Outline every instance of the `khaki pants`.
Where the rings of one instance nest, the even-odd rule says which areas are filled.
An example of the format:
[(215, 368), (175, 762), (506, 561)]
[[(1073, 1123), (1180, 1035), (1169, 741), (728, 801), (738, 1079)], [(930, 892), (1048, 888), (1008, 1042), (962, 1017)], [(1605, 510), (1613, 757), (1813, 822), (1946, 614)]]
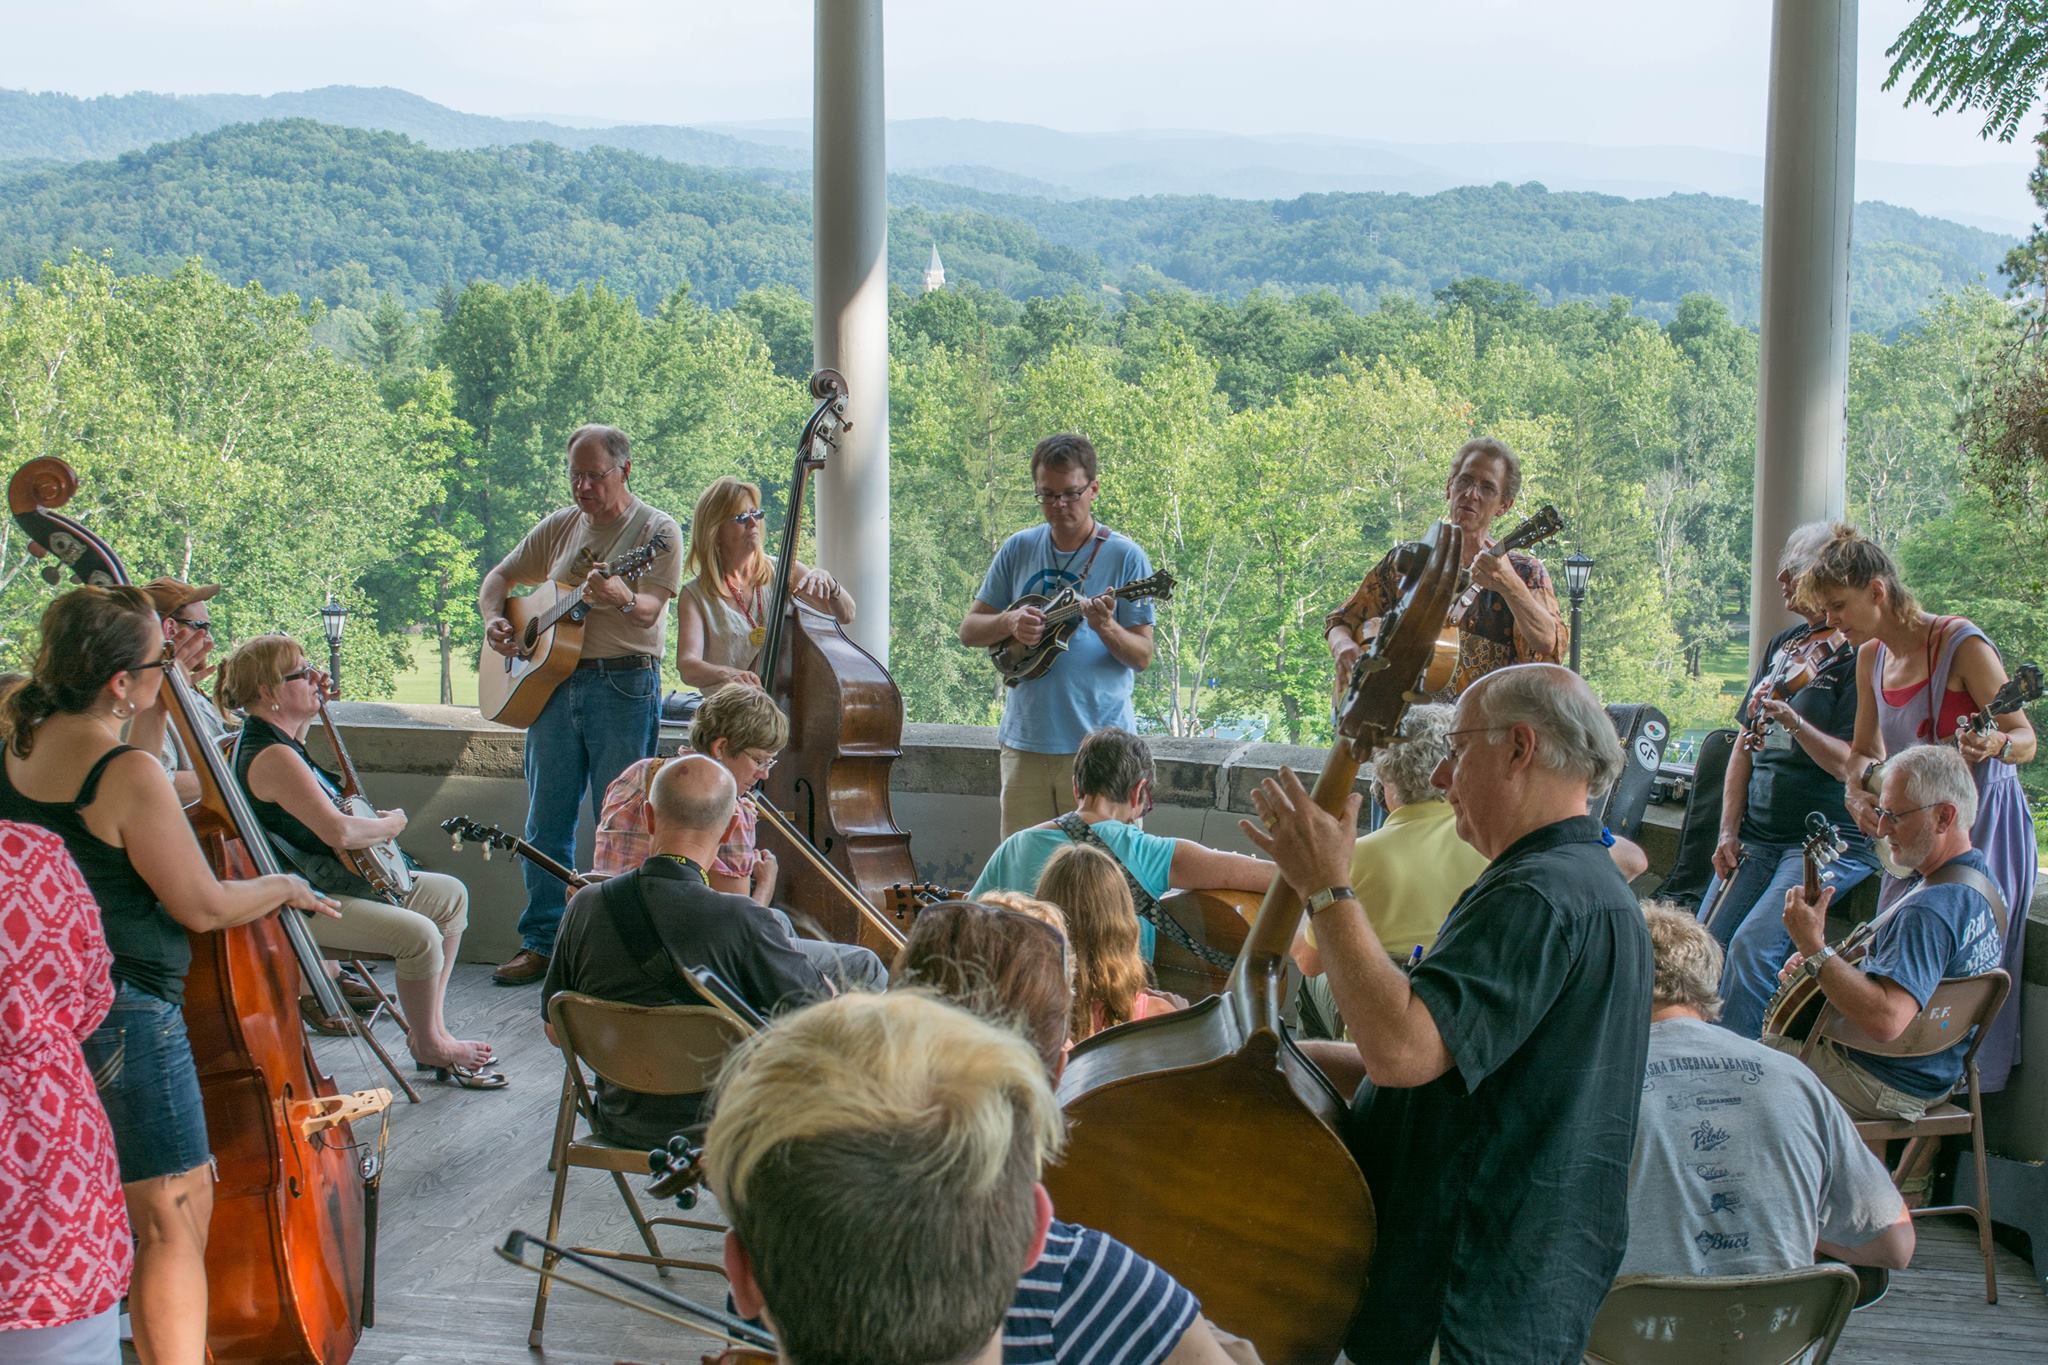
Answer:
[(1000, 750), (1001, 796), (1001, 839), (1024, 829), (1042, 824), (1075, 809), (1073, 794), (1074, 754), (1046, 754), (1017, 750), (1004, 746)]
[(450, 875), (421, 871), (415, 873), (415, 886), (404, 906), (347, 896), (337, 896), (343, 917), (312, 916), (309, 924), (314, 940), (327, 950), (376, 952), (394, 958), (396, 975), (405, 981), (436, 978), (443, 969), (443, 939), (466, 928), (468, 896), (465, 884)]
[[(1924, 1099), (1888, 1086), (1860, 1067), (1833, 1040), (1821, 1039), (1804, 1059), (1807, 1065), (1853, 1117), (1859, 1120), (1918, 1120), (1937, 1101)], [(1801, 1043), (1773, 1036), (1764, 1042), (1778, 1050), (1797, 1055)]]

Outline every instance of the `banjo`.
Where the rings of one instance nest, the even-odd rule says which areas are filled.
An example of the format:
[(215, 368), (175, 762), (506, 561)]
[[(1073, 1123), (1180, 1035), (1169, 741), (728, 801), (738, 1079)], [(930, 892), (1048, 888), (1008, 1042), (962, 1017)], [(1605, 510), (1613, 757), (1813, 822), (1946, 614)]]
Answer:
[[(410, 863), (394, 837), (360, 849), (336, 849), (337, 854), (345, 866), (369, 883), (381, 897), (401, 905), (414, 889), (414, 877)], [(319, 701), (319, 716), (342, 777), (341, 788), (331, 794), (337, 807), (344, 815), (375, 821), (381, 814), (363, 794), (362, 783), (327, 707), (325, 696)]]

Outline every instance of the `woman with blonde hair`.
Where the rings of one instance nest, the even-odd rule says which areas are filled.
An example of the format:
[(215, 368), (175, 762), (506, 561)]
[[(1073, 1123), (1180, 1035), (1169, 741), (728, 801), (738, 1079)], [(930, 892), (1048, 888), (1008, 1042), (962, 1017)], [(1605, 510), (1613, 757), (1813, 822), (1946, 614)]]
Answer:
[(362, 849), (396, 836), (408, 826), (404, 810), (381, 810), (374, 818), (347, 814), (334, 801), (340, 780), (313, 764), (302, 742), (320, 712), (324, 677), (307, 663), (298, 641), (272, 633), (239, 644), (222, 665), (218, 692), (223, 706), (243, 709), (246, 717), (233, 749), (233, 768), (257, 818), (281, 853), (340, 904), (340, 918), (311, 925), (316, 943), (338, 952), (370, 950), (394, 958), (399, 1000), (409, 1025), (408, 1041), (416, 1066), (467, 1090), (505, 1087), (489, 1043), (456, 1038), (445, 1024), (444, 997), (467, 921), (468, 893), (464, 883), (446, 874), (418, 871), (404, 904), (387, 902), (337, 857), (335, 851)]
[[(727, 475), (714, 481), (699, 498), (692, 517), (685, 580), (677, 601), (677, 671), (685, 684), (705, 692), (730, 681), (762, 686), (755, 662), (766, 636), (777, 560), (763, 551), (765, 521), (759, 486)], [(829, 573), (797, 562), (791, 566), (791, 588), (797, 599), (847, 625), (855, 616), (855, 600)]]
[(1116, 1025), (1185, 1008), (1187, 1002), (1179, 996), (1151, 989), (1146, 965), (1139, 951), (1138, 920), (1123, 872), (1109, 855), (1091, 846), (1071, 843), (1052, 854), (1037, 881), (1036, 897), (1060, 908), (1065, 917), (1073, 958), (1074, 984), (1071, 1031), (1075, 1043)]
[[(1847, 808), (1865, 834), (1911, 841), (1934, 816), (1919, 810), (1887, 812), (1876, 804), (1877, 772), (1887, 757), (1919, 744), (1951, 744), (1969, 764), (1979, 802), (1969, 839), (2007, 904), (2003, 966), (2018, 979), (2024, 951), (2023, 937), (2039, 865), (2034, 830), (2016, 768), (2036, 757), (2037, 737), (2022, 708), (1995, 718), (1995, 727), (1980, 735), (1967, 721), (2007, 683), (2007, 672), (1995, 646), (1978, 626), (1959, 616), (1938, 616), (1923, 609), (1902, 583), (1890, 555), (1846, 525), (1839, 525), (1801, 580), (1800, 598), (1857, 647), (1857, 708), (1853, 740), (1848, 743), (1819, 735), (1815, 757), (1847, 785)], [(2013, 992), (1980, 1046), (1979, 1064), (1984, 1092), (2000, 1090), (2019, 1057), (2020, 992)], [(1890, 906), (1914, 885), (1910, 878), (1885, 877), (1879, 907)]]

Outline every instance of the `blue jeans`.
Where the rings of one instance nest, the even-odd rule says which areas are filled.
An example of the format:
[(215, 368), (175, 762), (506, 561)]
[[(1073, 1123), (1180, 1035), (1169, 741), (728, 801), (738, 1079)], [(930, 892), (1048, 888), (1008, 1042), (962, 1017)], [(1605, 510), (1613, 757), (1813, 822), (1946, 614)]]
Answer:
[(182, 1174), (208, 1163), (211, 1157), (201, 1090), (181, 1007), (123, 982), (116, 982), (114, 1003), (102, 1024), (82, 1042), (82, 1050), (113, 1132), (120, 1181), (124, 1184)]
[[(1723, 892), (1723, 880), (1717, 873), (1710, 881), (1701, 903), (1707, 914), (1707, 926), (1727, 951), (1720, 988), (1723, 999), (1722, 1025), (1746, 1038), (1758, 1038), (1766, 1008), (1778, 985), (1778, 972), (1794, 950), (1782, 920), (1785, 893), (1802, 880), (1801, 845), (1744, 841), (1738, 868)], [(1838, 899), (1877, 869), (1867, 842), (1851, 834), (1849, 849), (1827, 868), (1824, 875)]]
[[(593, 818), (601, 808), (605, 789), (628, 766), (655, 753), (659, 729), (659, 681), (656, 667), (646, 666), (630, 669), (580, 668), (561, 683), (527, 732), (523, 762), (530, 802), (524, 837), (539, 850), (573, 868), (579, 813), (587, 791)], [(528, 900), (517, 925), (523, 947), (550, 956), (565, 904), (566, 887), (531, 863), (523, 863), (522, 872)]]

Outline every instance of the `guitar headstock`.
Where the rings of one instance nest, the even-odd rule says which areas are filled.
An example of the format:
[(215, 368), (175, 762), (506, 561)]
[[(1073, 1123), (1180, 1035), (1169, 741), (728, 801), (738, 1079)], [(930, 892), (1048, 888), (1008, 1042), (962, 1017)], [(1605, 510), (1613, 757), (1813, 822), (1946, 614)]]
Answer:
[(1494, 549), (1503, 554), (1511, 550), (1523, 550), (1554, 537), (1565, 529), (1567, 523), (1554, 506), (1545, 504), (1495, 545)]
[(2043, 678), (2040, 668), (2032, 662), (2021, 666), (1993, 696), (1980, 714), (1978, 729), (1984, 730), (1991, 718), (2018, 710), (2043, 696)]
[(609, 575), (631, 582), (646, 572), (658, 556), (665, 552), (668, 547), (666, 532), (657, 532), (646, 543), (622, 554), (607, 566)]
[(1337, 728), (1362, 759), (1394, 734), (1407, 707), (1416, 696), (1458, 586), (1463, 533), (1452, 523), (1440, 520), (1423, 543), (1426, 553), (1407, 556), (1414, 569), (1403, 568), (1403, 595), (1364, 654), (1354, 664), (1351, 682), (1341, 707)]
[(1805, 822), (1806, 836), (1802, 843), (1804, 893), (1809, 902), (1818, 899), (1823, 882), (1832, 880), (1832, 874), (1825, 869), (1847, 851), (1847, 842), (1839, 829), (1819, 812), (1809, 812)]
[(492, 849), (513, 851), (519, 842), (516, 837), (495, 826), (481, 823), (462, 815), (455, 815), (441, 822), (440, 828), (451, 835), (452, 847), (459, 849), (464, 842), (476, 843), (484, 846), (487, 859)]
[(1150, 597), (1163, 601), (1170, 601), (1176, 585), (1176, 579), (1170, 571), (1161, 569), (1143, 579), (1137, 580), (1116, 590), (1117, 597), (1124, 600), (1137, 600)]

